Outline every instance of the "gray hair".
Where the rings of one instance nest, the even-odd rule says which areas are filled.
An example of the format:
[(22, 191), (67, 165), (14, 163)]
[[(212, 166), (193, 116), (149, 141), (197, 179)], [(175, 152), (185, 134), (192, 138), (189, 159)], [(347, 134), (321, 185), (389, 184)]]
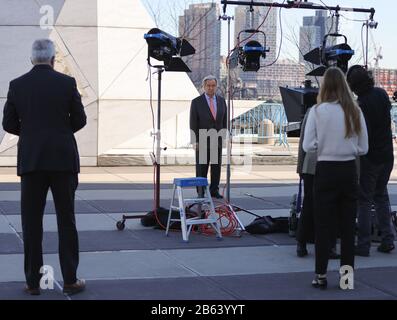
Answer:
[(51, 61), (55, 56), (55, 48), (54, 44), (51, 40), (47, 39), (38, 39), (33, 43), (32, 47), (32, 51), (31, 60), (34, 65), (39, 64), (49, 64)]
[(215, 80), (218, 85), (217, 77), (216, 79), (216, 77), (212, 75), (209, 75), (205, 77), (202, 81), (202, 85), (204, 88), (204, 86), (206, 82), (206, 81)]

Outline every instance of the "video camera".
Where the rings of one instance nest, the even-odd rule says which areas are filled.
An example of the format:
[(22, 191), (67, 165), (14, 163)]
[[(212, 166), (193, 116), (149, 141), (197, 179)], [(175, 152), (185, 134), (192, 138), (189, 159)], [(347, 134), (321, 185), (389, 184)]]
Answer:
[(280, 87), (280, 91), (288, 123), (286, 127), (286, 132), (291, 132), (291, 136), (299, 136), (301, 123), (308, 109), (317, 103), (317, 98), (319, 89), (313, 86), (311, 80), (305, 80), (304, 86), (298, 88)]

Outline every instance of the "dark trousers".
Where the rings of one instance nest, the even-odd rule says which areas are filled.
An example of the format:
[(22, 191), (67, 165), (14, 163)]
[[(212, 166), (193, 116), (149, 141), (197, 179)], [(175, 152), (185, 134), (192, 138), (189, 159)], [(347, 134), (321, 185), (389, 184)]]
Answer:
[[(314, 208), (314, 175), (308, 174), (302, 174), (304, 185), (304, 196), (303, 200), (302, 211), (298, 221), (298, 225), (296, 238), (298, 242), (302, 244), (311, 243), (315, 242)], [(337, 236), (337, 227), (331, 235), (330, 242), (330, 250), (336, 248)]]
[(372, 224), (371, 209), (373, 204), (375, 204), (377, 222), (380, 232), (381, 230), (382, 243), (389, 244), (393, 244), (394, 240), (394, 236), (392, 228), (390, 206), (387, 185), (393, 168), (394, 162), (393, 160), (385, 163), (377, 164), (371, 162), (365, 157), (361, 157), (360, 162), (360, 184), (359, 199), (358, 222), (358, 240), (357, 247), (361, 250), (369, 251), (371, 244), (371, 228)]
[(304, 194), (302, 210), (298, 221), (298, 225), (296, 237), (297, 241), (303, 244), (308, 243), (314, 243), (314, 201), (313, 197), (314, 187), (314, 175), (308, 174), (304, 174), (302, 175), (304, 186)]
[(41, 278), (40, 269), (43, 265), (42, 249), (43, 231), (43, 218), (47, 194), (50, 187), (51, 189), (56, 210), (59, 240), (59, 255), (61, 270), (65, 284), (73, 284), (77, 280), (76, 275), (79, 259), (78, 235), (76, 229), (74, 207), (75, 194), (78, 184), (78, 178), (77, 174), (58, 172), (36, 172), (21, 176), (21, 213), (25, 256), (24, 267), (27, 284), (32, 288), (38, 288)]
[(341, 266), (348, 265), (354, 268), (354, 252), (355, 222), (357, 209), (358, 189), (358, 180), (356, 168), (356, 162), (354, 161), (334, 162), (322, 161), (317, 163), (316, 172), (314, 183), (315, 233), (315, 254), (316, 256), (315, 269), (316, 274), (326, 274), (327, 270), (330, 244), (330, 240), (336, 233), (336, 226), (338, 223), (341, 240)]
[[(209, 168), (211, 165), (211, 173), (210, 190), (211, 194), (219, 192), (219, 187), (221, 172), (222, 152), (222, 148), (208, 148), (204, 151), (200, 150), (196, 150), (196, 177), (207, 177)], [(200, 196), (202, 196), (203, 189), (199, 187), (197, 190)]]

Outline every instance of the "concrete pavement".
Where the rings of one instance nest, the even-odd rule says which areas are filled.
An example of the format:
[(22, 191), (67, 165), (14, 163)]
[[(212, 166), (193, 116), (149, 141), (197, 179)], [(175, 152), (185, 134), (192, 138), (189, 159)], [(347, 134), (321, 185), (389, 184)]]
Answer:
[[(310, 288), (314, 266), (313, 246), (309, 247), (310, 255), (305, 258), (297, 258), (295, 252), (295, 240), (286, 234), (254, 235), (243, 233), (241, 237), (227, 237), (218, 242), (215, 237), (193, 234), (188, 243), (183, 243), (180, 232), (173, 232), (166, 238), (163, 231), (142, 227), (139, 220), (128, 220), (124, 232), (117, 231), (115, 225), (123, 213), (141, 214), (151, 210), (153, 206), (152, 168), (148, 167), (83, 168), (76, 198), (76, 213), (81, 249), (79, 275), (87, 280), (88, 291), (68, 299), (197, 300), (328, 299), (397, 299), (397, 253), (383, 254), (377, 252), (375, 243), (369, 258), (357, 258), (357, 269), (355, 275), (355, 290), (345, 291), (338, 289), (338, 261), (330, 261), (330, 288), (326, 291), (320, 291)], [(54, 267), (57, 284), (54, 290), (48, 290), (38, 297), (25, 296), (21, 291), (24, 281), (19, 201), (20, 191), (14, 168), (1, 168), (0, 176), (0, 299), (67, 299), (61, 293), (62, 281), (58, 264), (55, 210), (49, 195), (44, 222), (44, 262)], [(253, 166), (250, 173), (237, 167), (233, 169), (231, 194), (232, 202), (260, 215), (288, 216), (291, 197), (297, 190), (297, 179), (294, 166)], [(176, 177), (194, 176), (194, 167), (163, 167), (161, 193), (163, 206), (169, 205), (172, 179)], [(397, 207), (397, 178), (395, 170), (389, 188), (393, 207)], [(246, 226), (254, 217), (246, 213), (238, 213)], [(247, 193), (257, 198), (248, 197)]]

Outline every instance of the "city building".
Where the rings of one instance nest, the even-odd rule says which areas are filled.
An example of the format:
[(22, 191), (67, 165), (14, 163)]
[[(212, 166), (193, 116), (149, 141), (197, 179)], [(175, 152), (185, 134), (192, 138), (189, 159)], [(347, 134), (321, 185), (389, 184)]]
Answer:
[(220, 78), (221, 35), (221, 21), (219, 21), (220, 9), (218, 3), (201, 3), (199, 4), (193, 4), (189, 5), (188, 9), (184, 10), (184, 15), (179, 17), (179, 36), (187, 39), (196, 50), (194, 55), (184, 58), (192, 72), (188, 75), (197, 88), (200, 89), (202, 80), (205, 76), (210, 75)]
[[(143, 35), (156, 24), (139, 0), (118, 0), (116, 4), (111, 1), (101, 1), (47, 0), (45, 3), (53, 8), (53, 25), (45, 29), (41, 24), (44, 11), (39, 2), (34, 0), (24, 1), (0, 1), (0, 40), (3, 44), (0, 59), (0, 106), (3, 107), (7, 96), (9, 81), (29, 71), (32, 67), (29, 57), (33, 41), (39, 38), (49, 38), (54, 41), (57, 51), (56, 70), (66, 73), (75, 78), (87, 113), (87, 126), (76, 134), (82, 166), (91, 166), (109, 164), (116, 156), (128, 154), (133, 155), (143, 149), (147, 159), (140, 164), (152, 163), (149, 154), (153, 139), (151, 135), (153, 131), (151, 106), (151, 97), (157, 97), (157, 88), (156, 75), (153, 75), (151, 90), (148, 78), (147, 45)], [(163, 76), (162, 89), (162, 144), (170, 148), (181, 148), (189, 145), (189, 119), (190, 101), (199, 94), (185, 72), (165, 72)], [(17, 148), (18, 138), (5, 132), (0, 127), (0, 166), (15, 166), (17, 162)]]
[(237, 90), (233, 90), (236, 92), (234, 98), (246, 99), (255, 97), (256, 98), (265, 101), (281, 101), (281, 97), (279, 88), (287, 86), (290, 87), (298, 87), (302, 85), (305, 79), (305, 67), (303, 63), (298, 63), (288, 59), (280, 60), (272, 66), (266, 67), (266, 73), (260, 73), (257, 78), (258, 83), (262, 86), (253, 87), (246, 84), (242, 86), (237, 80)]
[(372, 70), (372, 71), (375, 82), (375, 85), (380, 87), (384, 89), (388, 93), (389, 97), (393, 97), (394, 92), (397, 91), (397, 69), (392, 69), (376, 68)]
[[(269, 12), (269, 7), (255, 7), (253, 12), (250, 12), (249, 6), (237, 6), (235, 9), (235, 24), (234, 37), (235, 45), (237, 45), (237, 39), (240, 32), (240, 40), (243, 40), (248, 37), (250, 33), (241, 32), (248, 29), (257, 29), (261, 23), (263, 25), (258, 29), (266, 34), (266, 45), (270, 50), (267, 54), (264, 63), (268, 64), (275, 60), (277, 50), (277, 26), (278, 20), (277, 18), (278, 8), (271, 8)], [(257, 34), (252, 37), (248, 40), (256, 40), (262, 43), (263, 41), (263, 35)], [(262, 23), (266, 16), (266, 21)], [(242, 42), (243, 45), (246, 42)]]
[(283, 59), (285, 60), (280, 60), (275, 64), (267, 68), (267, 78), (263, 80), (264, 84), (264, 91), (259, 94), (257, 98), (263, 99), (267, 99), (277, 101), (281, 101), (280, 91), (279, 88), (280, 86), (285, 87), (285, 86), (292, 87), (298, 87), (302, 86), (305, 80), (305, 69), (304, 64), (295, 62), (295, 61), (287, 59)]
[[(303, 17), (303, 24), (300, 28), (299, 39), (299, 62), (305, 62), (305, 64), (306, 73), (310, 72), (313, 68), (312, 64), (304, 61), (303, 55), (309, 52), (313, 49), (317, 47), (322, 46), (325, 35), (335, 31), (336, 24), (333, 22), (333, 18), (329, 16), (327, 11), (323, 10), (318, 10), (315, 12), (315, 16), (307, 16)], [(335, 38), (331, 37), (327, 43), (327, 44), (331, 44), (335, 43)]]

